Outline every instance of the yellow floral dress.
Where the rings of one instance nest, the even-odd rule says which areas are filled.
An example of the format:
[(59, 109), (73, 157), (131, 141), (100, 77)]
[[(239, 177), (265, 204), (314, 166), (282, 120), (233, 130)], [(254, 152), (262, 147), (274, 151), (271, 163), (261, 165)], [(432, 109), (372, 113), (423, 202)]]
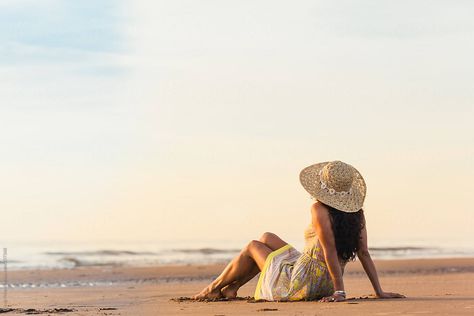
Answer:
[[(258, 281), (254, 296), (257, 301), (261, 299), (271, 301), (276, 300), (280, 301), (309, 300), (315, 300), (333, 294), (334, 290), (333, 284), (325, 261), (323, 251), (316, 233), (311, 224), (305, 231), (305, 246), (303, 252), (300, 252), (288, 244), (281, 248), (274, 251), (268, 255)], [(344, 270), (345, 263), (341, 263), (341, 269)]]

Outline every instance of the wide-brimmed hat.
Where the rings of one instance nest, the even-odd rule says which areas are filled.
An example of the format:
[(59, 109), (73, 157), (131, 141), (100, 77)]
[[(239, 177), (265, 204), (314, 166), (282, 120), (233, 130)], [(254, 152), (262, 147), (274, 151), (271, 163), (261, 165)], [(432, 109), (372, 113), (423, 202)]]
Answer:
[(311, 197), (339, 210), (346, 212), (357, 212), (362, 208), (366, 194), (366, 184), (361, 174), (352, 166), (341, 161), (337, 161), (323, 162), (311, 165), (303, 169), (300, 173), (299, 178), (301, 183), (304, 188), (311, 196)]

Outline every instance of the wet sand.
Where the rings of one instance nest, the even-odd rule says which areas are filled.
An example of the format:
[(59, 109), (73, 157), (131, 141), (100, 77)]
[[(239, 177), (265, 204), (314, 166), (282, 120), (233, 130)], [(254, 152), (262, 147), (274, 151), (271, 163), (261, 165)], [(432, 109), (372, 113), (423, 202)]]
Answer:
[[(295, 302), (288, 303), (268, 302), (257, 303), (246, 300), (214, 302), (175, 301), (174, 298), (194, 295), (222, 270), (223, 265), (147, 267), (143, 268), (117, 267), (93, 267), (57, 270), (13, 271), (9, 272), (9, 283), (16, 286), (8, 290), (7, 303), (10, 310), (6, 315), (45, 314), (76, 315), (348, 315), (474, 315), (474, 258), (462, 259), (392, 260), (376, 261), (383, 288), (388, 291), (396, 291), (406, 295), (406, 299), (381, 300), (366, 297), (372, 294), (372, 288), (361, 267), (359, 262), (349, 263), (345, 276), (346, 291), (351, 300), (339, 303)], [(239, 297), (252, 296), (256, 283), (256, 278), (240, 290)]]

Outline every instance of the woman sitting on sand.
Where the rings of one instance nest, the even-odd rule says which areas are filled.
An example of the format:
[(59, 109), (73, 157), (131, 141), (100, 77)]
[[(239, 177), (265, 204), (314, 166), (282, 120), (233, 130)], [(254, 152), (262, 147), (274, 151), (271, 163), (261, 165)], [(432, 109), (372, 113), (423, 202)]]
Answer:
[(380, 285), (375, 267), (368, 250), (366, 225), (362, 208), (366, 192), (366, 184), (360, 173), (351, 165), (338, 161), (314, 164), (305, 168), (300, 172), (300, 182), (316, 201), (311, 207), (312, 223), (305, 232), (306, 247), (300, 252), (272, 233), (264, 233), (260, 239), (251, 241), (227, 266), (219, 276), (198, 294), (192, 298), (197, 299), (235, 298), (239, 288), (261, 272), (255, 292), (255, 300), (300, 300), (343, 301), (346, 297), (343, 280), (343, 274), (346, 263), (358, 257), (373, 286), (377, 298), (400, 298), (405, 296), (397, 293), (384, 292)]

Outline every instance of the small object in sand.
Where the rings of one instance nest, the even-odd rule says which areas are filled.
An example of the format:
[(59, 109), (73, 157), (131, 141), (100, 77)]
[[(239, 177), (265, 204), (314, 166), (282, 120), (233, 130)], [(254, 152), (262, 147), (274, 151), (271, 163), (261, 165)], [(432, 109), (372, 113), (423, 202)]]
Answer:
[(12, 311), (14, 311), (14, 309), (12, 308), (0, 308), (0, 313), (8, 313)]
[(98, 309), (100, 310), (98, 311), (111, 310), (117, 310), (117, 308), (111, 307), (102, 307)]
[(262, 312), (269, 311), (278, 311), (278, 309), (276, 308), (265, 308), (261, 309), (258, 309), (257, 312), (261, 312), (264, 311)]
[(205, 299), (207, 298), (201, 299), (195, 299), (191, 297), (179, 297), (175, 298), (171, 298), (170, 301), (179, 302), (189, 301), (200, 302), (217, 302), (234, 301), (247, 300), (252, 299), (249, 297), (236, 297), (231, 299), (223, 297), (221, 298)]
[(263, 299), (259, 299), (257, 300), (253, 297), (249, 297), (247, 300), (248, 303), (261, 303), (268, 302), (268, 300)]
[(31, 308), (25, 309), (20, 308), (17, 308), (13, 309), (9, 309), (9, 311), (2, 311), (2, 313), (13, 311), (17, 313), (20, 313), (28, 315), (39, 314), (44, 314), (61, 313), (74, 312), (77, 310), (68, 308), (63, 308), (43, 309), (45, 310)]

